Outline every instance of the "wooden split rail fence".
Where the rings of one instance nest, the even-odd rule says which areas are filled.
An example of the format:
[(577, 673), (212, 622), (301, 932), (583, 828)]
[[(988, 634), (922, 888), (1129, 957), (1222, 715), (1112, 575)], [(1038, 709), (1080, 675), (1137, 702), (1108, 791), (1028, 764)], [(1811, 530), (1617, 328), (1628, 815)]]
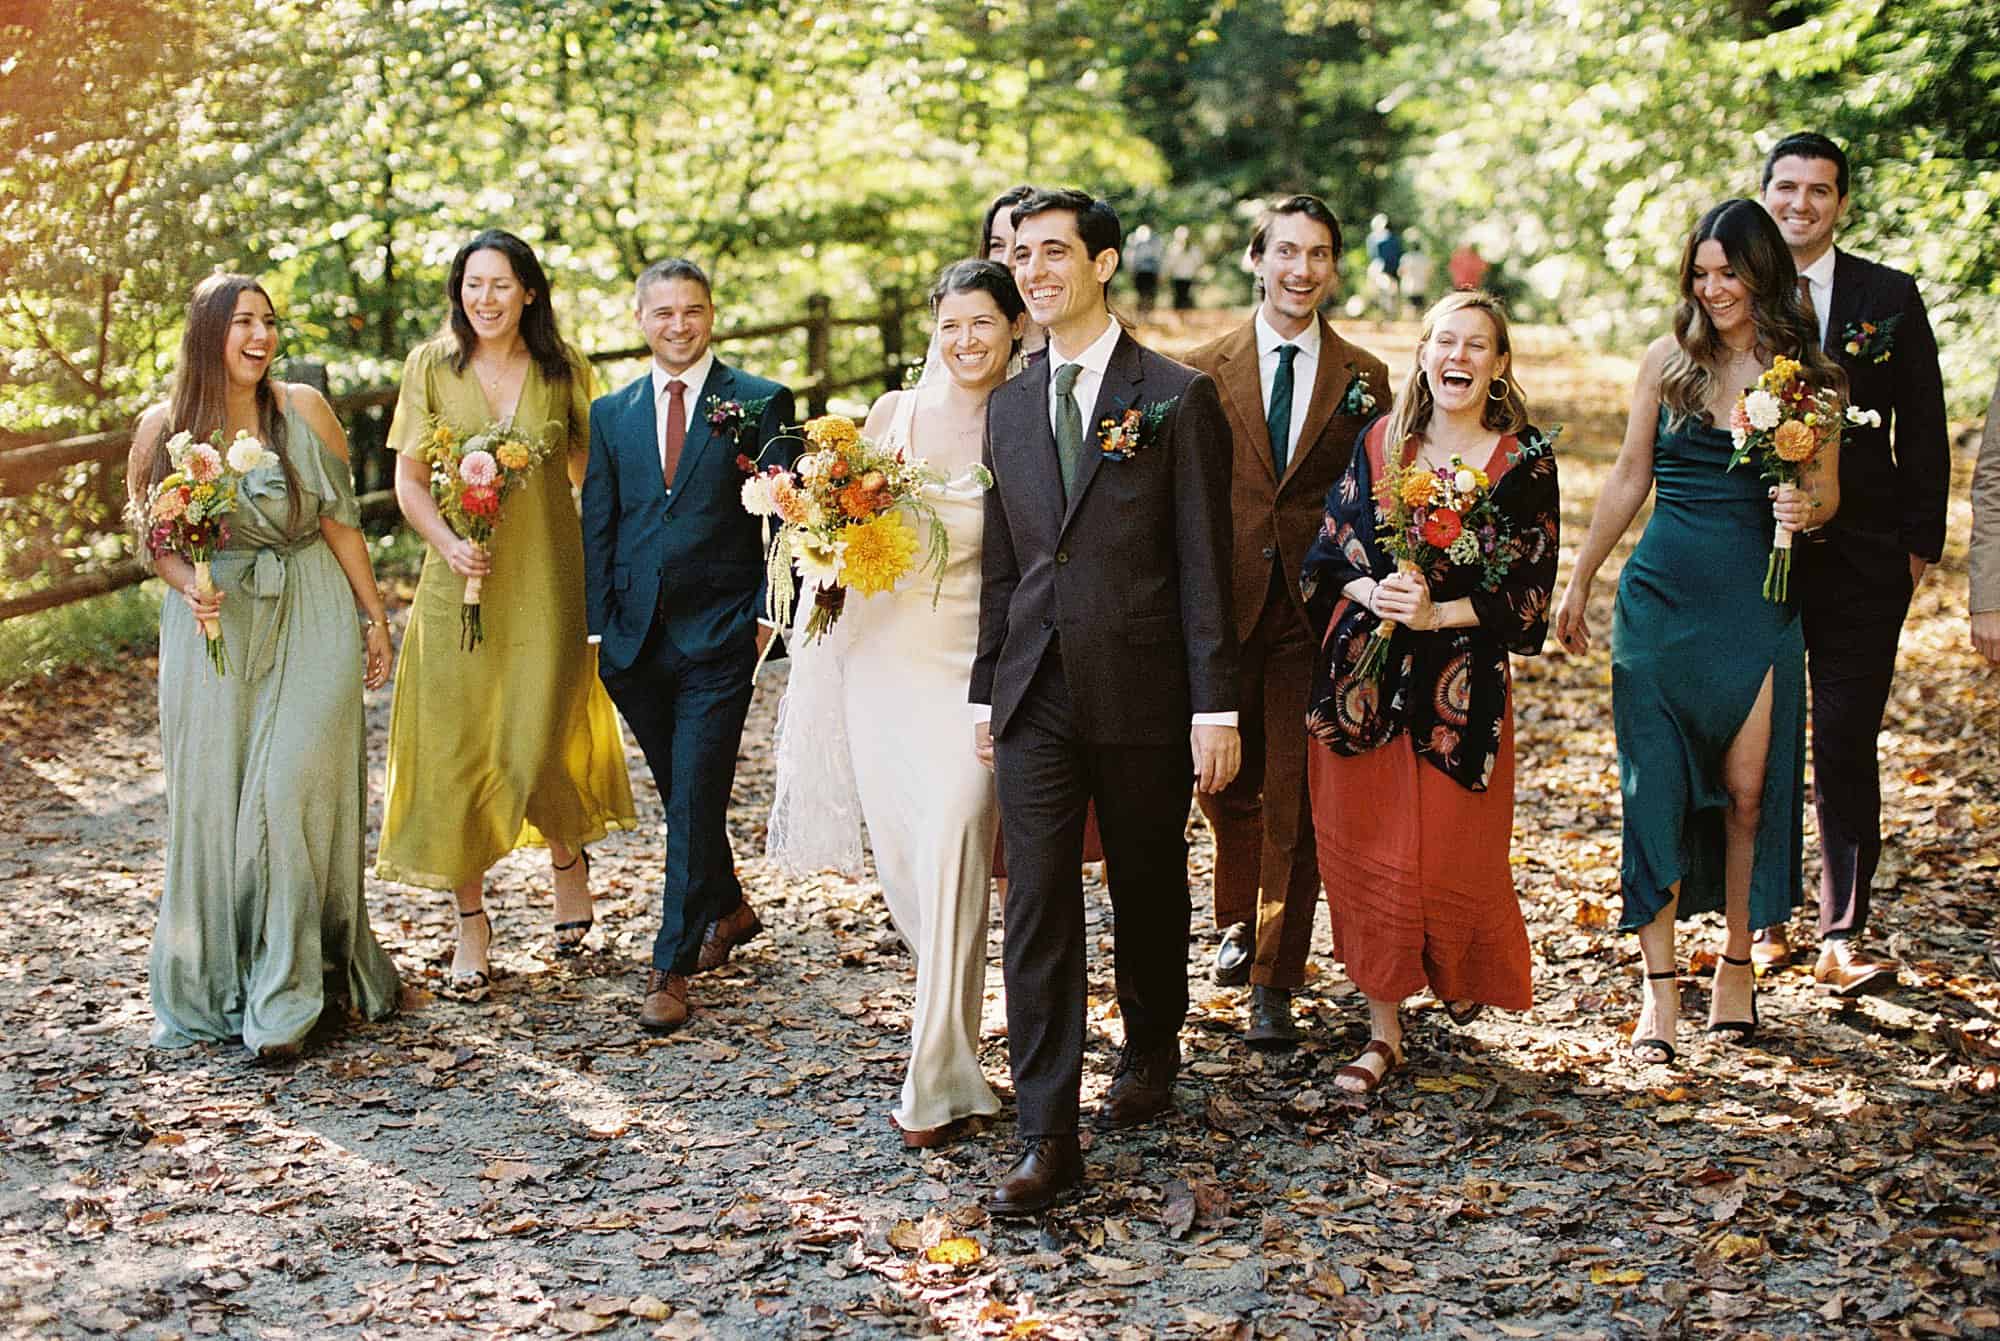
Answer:
[[(805, 316), (795, 320), (729, 329), (714, 335), (716, 346), (805, 332), (807, 380), (793, 389), (811, 417), (825, 413), (831, 394), (873, 384), (892, 390), (902, 385), (905, 369), (904, 323), (911, 310), (900, 293), (892, 291), (874, 314), (834, 316), (831, 301), (825, 294), (808, 297)], [(61, 469), (94, 462), (121, 481), (131, 442), (131, 430), (115, 430), (0, 451), (0, 498), (27, 494)], [(112, 592), (142, 581), (149, 572), (138, 560), (128, 560), (22, 595), (0, 599), (0, 621)], [(872, 327), (878, 332), (881, 350), (880, 362), (836, 376), (832, 366), (834, 329)], [(398, 390), (393, 384), (331, 397), (332, 407), (345, 425), (375, 411), (382, 411), (381, 439), (385, 441)], [(363, 524), (396, 518), (397, 510), (392, 487), (376, 487), (360, 494)], [(597, 352), (588, 356), (593, 365), (647, 358), (649, 349), (643, 345)], [(371, 472), (358, 460), (364, 477)]]

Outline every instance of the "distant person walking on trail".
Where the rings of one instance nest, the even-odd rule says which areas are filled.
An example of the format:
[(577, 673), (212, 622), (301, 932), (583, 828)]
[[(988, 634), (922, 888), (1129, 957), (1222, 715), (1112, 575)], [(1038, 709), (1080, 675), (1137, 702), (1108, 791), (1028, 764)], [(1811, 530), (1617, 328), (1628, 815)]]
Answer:
[(1400, 274), (1400, 291), (1411, 313), (1421, 316), (1431, 303), (1430, 295), (1435, 281), (1436, 263), (1431, 254), (1412, 238), (1402, 258)]
[(1140, 225), (1134, 231), (1130, 241), (1127, 261), (1132, 273), (1139, 312), (1145, 314), (1153, 311), (1157, 303), (1161, 279), (1165, 263), (1165, 249), (1158, 235), (1147, 225)]
[[(363, 900), (365, 771), (363, 688), (381, 687), (392, 663), (388, 624), (359, 525), (345, 438), (328, 403), (314, 390), (268, 377), (280, 343), (276, 314), (265, 290), (251, 277), (223, 274), (201, 281), (192, 298), (170, 400), (144, 412), (134, 436), (126, 478), (142, 532), (171, 520), (152, 497), (171, 470), (166, 444), (180, 432), (200, 443), (248, 432), (272, 455), (241, 478), (224, 548), (210, 560), (213, 583), (205, 592), (187, 558), (168, 550), (154, 555), (153, 572), (176, 594), (162, 605), (159, 662), (160, 727), (168, 822), (164, 876), (149, 972), (156, 1047), (239, 1040), (261, 1061), (291, 1061), (334, 997), (368, 1020), (393, 1013), (399, 998), (398, 973), (372, 934)], [(217, 626), (229, 660), (225, 674), (212, 665), (203, 623)], [(212, 453), (208, 463), (183, 466), (187, 479), (221, 466)]]
[(1172, 288), (1174, 310), (1188, 311), (1194, 308), (1194, 288), (1204, 264), (1204, 257), (1192, 238), (1191, 230), (1184, 224), (1175, 229), (1166, 251), (1165, 266)]
[(1475, 244), (1467, 241), (1454, 250), (1448, 261), (1448, 271), (1455, 290), (1480, 290), (1484, 284), (1490, 265), (1479, 253)]
[(1396, 316), (1400, 291), (1400, 270), (1404, 253), (1402, 240), (1386, 214), (1379, 213), (1374, 216), (1365, 244), (1368, 261), (1368, 286), (1370, 298), (1385, 321)]

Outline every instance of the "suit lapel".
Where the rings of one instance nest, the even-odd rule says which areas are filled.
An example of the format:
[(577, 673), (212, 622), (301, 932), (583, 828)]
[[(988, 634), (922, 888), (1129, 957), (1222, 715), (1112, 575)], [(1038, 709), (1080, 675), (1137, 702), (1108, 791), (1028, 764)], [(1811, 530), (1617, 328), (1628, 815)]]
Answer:
[(665, 502), (665, 484), (661, 467), (657, 409), (653, 397), (652, 373), (649, 367), (646, 373), (628, 387), (629, 403), (625, 410), (629, 416), (629, 430), (615, 445), (615, 449), (626, 454), (630, 470), (643, 490), (648, 490)]
[(1050, 363), (1045, 357), (1029, 365), (1017, 378), (1019, 389), (1006, 438), (993, 444), (995, 464), (1004, 473), (1018, 473), (1028, 496), (1044, 509), (1052, 526), (1059, 525), (1062, 514), (1062, 491), (1053, 432), (1049, 419)]
[(1864, 292), (1865, 280), (1863, 272), (1846, 253), (1836, 249), (1832, 302), (1826, 330), (1825, 351), (1838, 362), (1846, 363), (1844, 332), (1861, 319), (1865, 296)]
[(1217, 382), (1228, 413), (1233, 416), (1235, 432), (1247, 441), (1262, 444), (1264, 449), (1251, 453), (1259, 459), (1264, 476), (1276, 486), (1277, 478), (1268, 443), (1268, 421), (1263, 404), (1260, 363), (1256, 346), (1255, 317), (1232, 336), (1219, 355)]
[(1317, 444), (1355, 377), (1351, 347), (1335, 333), (1324, 317), (1316, 314), (1320, 335), (1320, 346), (1312, 391), (1307, 413), (1296, 447), (1288, 461), (1285, 479), (1290, 479)]
[(1063, 529), (1069, 525), (1102, 465), (1103, 454), (1098, 445), (1104, 419), (1115, 419), (1136, 402), (1142, 369), (1137, 346), (1128, 333), (1121, 333), (1108, 361), (1095, 404), (1083, 420), (1083, 460), (1077, 482), (1063, 517)]
[(679, 500), (686, 496), (690, 482), (696, 478), (701, 458), (709, 448), (714, 436), (704, 406), (711, 397), (727, 400), (734, 381), (733, 371), (718, 359), (713, 364), (704, 384), (695, 394), (690, 407), (690, 421), (675, 475), (674, 488), (666, 503), (670, 511)]

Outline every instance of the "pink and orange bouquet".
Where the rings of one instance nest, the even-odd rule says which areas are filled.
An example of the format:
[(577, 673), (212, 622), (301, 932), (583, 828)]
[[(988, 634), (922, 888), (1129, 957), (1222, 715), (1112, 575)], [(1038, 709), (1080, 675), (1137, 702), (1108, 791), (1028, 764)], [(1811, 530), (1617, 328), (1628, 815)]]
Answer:
[[(1780, 486), (1798, 488), (1823, 452), (1838, 442), (1845, 423), (1880, 425), (1879, 413), (1843, 406), (1839, 395), (1831, 389), (1815, 388), (1803, 379), (1799, 362), (1780, 356), (1739, 398), (1732, 412), (1730, 425), (1734, 449), (1727, 467), (1732, 469), (1754, 458), (1763, 477)], [(1788, 599), (1793, 532), (1781, 525), (1775, 530), (1762, 593), (1767, 600), (1780, 604)]]
[[(742, 489), (742, 504), (750, 514), (779, 522), (766, 552), (769, 617), (781, 628), (789, 626), (792, 609), (792, 571), (814, 587), (814, 608), (803, 631), (807, 643), (822, 637), (840, 618), (849, 589), (866, 595), (890, 591), (910, 572), (933, 571), (940, 586), (948, 555), (948, 536), (924, 490), (943, 481), (940, 473), (926, 462), (884, 450), (862, 437), (853, 420), (831, 414), (808, 421), (801, 430), (807, 445), (790, 472), (775, 464), (758, 471), (754, 463)], [(927, 531), (929, 546), (922, 560), (915, 521)]]
[[(434, 421), (423, 441), (431, 473), (430, 489), (443, 517), (456, 533), (485, 550), (501, 517), (502, 505), (555, 450), (548, 438), (537, 442), (505, 421), (464, 439), (447, 422)], [(484, 578), (467, 578), (461, 613), (461, 648), (476, 649), (484, 639), (481, 606)]]
[[(142, 520), (148, 551), (156, 557), (169, 552), (180, 555), (194, 566), (197, 589), (204, 595), (214, 595), (211, 560), (228, 543), (228, 518), (237, 505), (239, 480), (252, 471), (277, 462), (278, 457), (253, 434), (241, 430), (225, 449), (220, 429), (206, 442), (197, 441), (189, 431), (176, 432), (165, 444), (171, 469), (153, 490)], [(200, 620), (210, 662), (219, 676), (228, 672), (227, 649), (217, 620)]]
[[(1509, 526), (1492, 498), (1491, 483), (1485, 472), (1454, 455), (1447, 466), (1426, 468), (1416, 463), (1389, 466), (1377, 489), (1377, 542), (1404, 573), (1421, 573), (1434, 582), (1446, 566), (1477, 566), (1481, 571), (1482, 588), (1496, 590), (1511, 566), (1516, 550)], [(1355, 670), (1362, 678), (1378, 678), (1387, 664), (1389, 644), (1398, 624), (1385, 618), (1374, 631)]]

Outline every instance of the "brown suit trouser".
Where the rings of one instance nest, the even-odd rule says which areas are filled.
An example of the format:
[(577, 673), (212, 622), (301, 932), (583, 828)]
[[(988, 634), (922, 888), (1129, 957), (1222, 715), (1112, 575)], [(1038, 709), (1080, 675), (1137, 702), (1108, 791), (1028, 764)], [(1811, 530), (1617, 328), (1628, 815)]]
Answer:
[(1215, 836), (1214, 905), (1217, 926), (1254, 922), (1256, 945), (1251, 980), (1256, 985), (1294, 990), (1303, 984), (1319, 896), (1317, 854), (1307, 786), (1307, 702), (1316, 648), (1274, 573), (1274, 588), (1248, 640), (1241, 646), (1238, 706), (1243, 766), (1230, 785), (1217, 794), (1198, 793), (1198, 803)]

